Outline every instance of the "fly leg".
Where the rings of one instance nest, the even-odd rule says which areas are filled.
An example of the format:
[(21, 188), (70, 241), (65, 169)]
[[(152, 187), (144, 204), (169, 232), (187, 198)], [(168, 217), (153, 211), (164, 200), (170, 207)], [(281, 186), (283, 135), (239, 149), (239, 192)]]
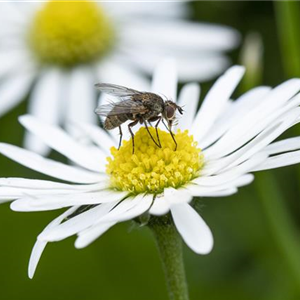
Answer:
[(156, 117), (151, 118), (147, 121), (152, 122), (157, 121), (156, 125), (155, 123), (156, 136), (158, 141), (159, 147), (161, 147), (161, 144), (158, 132), (158, 126), (160, 122), (162, 119), (161, 115)]
[(172, 131), (172, 123), (173, 123), (171, 119), (169, 122), (168, 120), (168, 125), (170, 134), (175, 144), (175, 148), (174, 151), (178, 150), (177, 149), (177, 143), (175, 139), (175, 137)]
[(122, 140), (123, 133), (122, 132), (121, 126), (119, 126), (119, 131), (120, 137), (118, 151), (120, 149)]
[(163, 118), (162, 121), (162, 122), (165, 127), (167, 130), (167, 131), (171, 131), (170, 130), (166, 124), (165, 123)]
[(155, 126), (156, 134), (158, 141), (158, 142), (161, 147), (161, 144), (158, 132), (158, 126), (160, 122), (162, 119), (161, 115), (159, 118), (158, 116), (158, 120)]
[(147, 131), (154, 143), (160, 148), (161, 148), (161, 146), (160, 142), (158, 143), (156, 142), (151, 133), (149, 130), (148, 126), (146, 121), (144, 121), (144, 124)]
[(128, 124), (128, 129), (132, 137), (132, 145), (133, 149), (132, 154), (134, 154), (134, 135), (131, 129), (131, 127), (135, 126), (139, 121), (140, 120), (136, 120)]

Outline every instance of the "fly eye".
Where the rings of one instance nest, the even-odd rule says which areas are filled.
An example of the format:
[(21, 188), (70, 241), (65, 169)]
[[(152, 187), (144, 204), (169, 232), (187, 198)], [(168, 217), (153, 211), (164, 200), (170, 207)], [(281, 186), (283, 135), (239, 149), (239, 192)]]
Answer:
[(174, 116), (175, 112), (175, 108), (170, 106), (167, 106), (166, 109), (166, 113), (167, 119), (172, 119)]

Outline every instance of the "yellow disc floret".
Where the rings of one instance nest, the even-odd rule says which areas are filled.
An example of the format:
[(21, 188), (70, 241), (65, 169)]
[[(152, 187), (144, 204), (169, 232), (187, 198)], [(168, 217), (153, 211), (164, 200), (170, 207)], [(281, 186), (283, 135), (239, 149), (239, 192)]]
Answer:
[[(176, 151), (174, 151), (175, 146), (170, 133), (159, 130), (159, 135), (162, 147), (160, 148), (154, 144), (146, 129), (142, 127), (135, 135), (134, 139), (135, 143), (134, 154), (132, 154), (132, 140), (124, 141), (119, 150), (114, 147), (111, 148), (112, 157), (107, 158), (108, 162), (106, 172), (110, 177), (111, 187), (119, 190), (128, 191), (135, 194), (144, 192), (156, 194), (161, 193), (165, 188), (170, 187), (177, 188), (184, 185), (199, 175), (204, 162), (204, 158), (201, 149), (197, 148), (197, 142), (193, 141), (193, 136), (189, 136), (187, 130), (183, 132), (178, 131), (175, 136), (178, 146)], [(153, 137), (156, 137), (155, 128), (149, 128)]]
[(35, 55), (40, 62), (50, 64), (57, 64), (62, 66), (69, 67), (79, 64), (88, 63), (100, 58), (109, 50), (113, 43), (114, 39), (113, 30), (110, 21), (97, 3), (88, 1), (82, 1), (78, 2), (68, 1), (63, 2), (55, 1), (49, 1), (36, 14), (30, 28), (28, 38), (29, 45)]

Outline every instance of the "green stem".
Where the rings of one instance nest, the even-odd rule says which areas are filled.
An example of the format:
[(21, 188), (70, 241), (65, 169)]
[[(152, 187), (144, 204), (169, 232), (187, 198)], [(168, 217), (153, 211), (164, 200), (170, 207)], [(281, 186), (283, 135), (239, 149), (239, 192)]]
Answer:
[[(300, 5), (299, 1), (274, 1), (276, 16), (276, 20), (277, 24), (282, 55), (282, 60), (285, 73), (287, 77), (300, 77), (300, 38), (299, 34), (300, 22)], [(296, 127), (291, 130), (299, 136), (300, 132), (299, 127)], [(300, 170), (298, 167), (298, 176), (300, 179)]]
[(255, 184), (259, 197), (261, 201), (265, 216), (274, 239), (290, 272), (290, 278), (295, 282), (295, 286), (300, 287), (300, 245), (296, 228), (291, 218), (280, 190), (272, 174), (260, 173), (262, 174), (257, 174), (257, 179)]
[(274, 1), (276, 16), (280, 42), (282, 53), (283, 62), (286, 74), (290, 77), (296, 76), (296, 77), (300, 76), (300, 55), (299, 57), (300, 43), (299, 31), (300, 21), (300, 6), (298, 1)]
[(182, 240), (177, 231), (172, 221), (169, 217), (162, 217), (160, 218), (153, 218), (149, 224), (149, 226), (154, 234), (161, 259), (164, 271), (170, 300), (189, 300), (185, 273), (183, 260), (182, 249)]

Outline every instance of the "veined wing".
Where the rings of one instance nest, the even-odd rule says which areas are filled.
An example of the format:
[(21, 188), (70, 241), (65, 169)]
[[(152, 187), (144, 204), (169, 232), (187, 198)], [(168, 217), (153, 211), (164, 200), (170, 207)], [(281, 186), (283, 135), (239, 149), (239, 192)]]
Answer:
[(100, 90), (100, 91), (116, 97), (128, 97), (139, 94), (142, 94), (142, 92), (134, 90), (135, 89), (125, 88), (127, 87), (112, 84), (104, 83), (99, 83), (95, 84), (95, 87)]
[(123, 114), (144, 114), (149, 111), (148, 110), (141, 102), (139, 102), (131, 100), (127, 100), (119, 102), (107, 104), (105, 105), (100, 105), (100, 106), (96, 108), (95, 113), (101, 116), (111, 116)]

